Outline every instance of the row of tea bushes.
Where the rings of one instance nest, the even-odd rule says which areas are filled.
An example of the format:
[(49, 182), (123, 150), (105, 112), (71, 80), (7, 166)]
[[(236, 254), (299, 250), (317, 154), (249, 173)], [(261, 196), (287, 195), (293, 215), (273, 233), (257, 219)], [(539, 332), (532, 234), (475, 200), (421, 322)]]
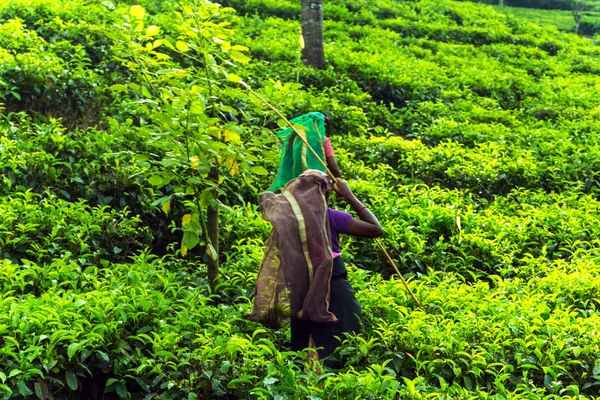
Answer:
[(432, 272), (408, 283), (424, 309), (418, 309), (398, 279), (384, 280), (378, 275), (350, 266), (350, 278), (366, 316), (364, 333), (348, 338), (335, 354), (347, 362), (346, 370), (335, 373), (304, 368), (294, 353), (286, 351), (287, 331), (267, 331), (243, 319), (250, 309), (248, 298), (231, 296), (232, 292), (251, 290), (256, 274), (239, 274), (234, 263), (226, 265), (225, 279), (212, 294), (193, 263), (186, 266), (169, 257), (162, 259), (143, 254), (128, 264), (82, 268), (76, 260), (56, 259), (43, 265), (28, 262), (18, 265), (4, 259), (1, 270), (0, 330), (2, 337), (0, 387), (4, 397), (53, 394), (56, 399), (85, 393), (94, 399), (113, 392), (122, 398), (150, 398), (157, 395), (168, 398), (194, 398), (227, 396), (269, 398), (276, 396), (313, 396), (324, 399), (352, 396), (363, 398), (392, 398), (396, 392), (415, 397), (453, 395), (465, 398), (495, 396), (572, 396), (595, 393), (600, 382), (600, 366), (597, 361), (600, 345), (594, 327), (597, 323), (598, 268), (584, 259), (568, 263), (562, 260), (539, 265), (534, 274), (509, 281), (490, 275), (490, 283), (465, 284), (460, 274)]

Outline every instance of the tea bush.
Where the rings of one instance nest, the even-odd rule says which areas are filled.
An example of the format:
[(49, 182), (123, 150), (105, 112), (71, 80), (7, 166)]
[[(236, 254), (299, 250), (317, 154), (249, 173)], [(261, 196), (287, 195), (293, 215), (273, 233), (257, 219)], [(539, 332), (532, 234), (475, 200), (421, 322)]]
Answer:
[[(598, 145), (598, 47), (590, 40), (533, 23), (488, 6), (447, 1), (394, 2), (389, 0), (324, 2), (326, 67), (319, 71), (299, 64), (300, 4), (295, 1), (223, 1), (239, 13), (208, 2), (82, 2), (9, 0), (0, 5), (0, 99), (3, 103), (0, 128), (0, 398), (72, 399), (77, 398), (300, 398), (323, 399), (350, 398), (592, 398), (600, 382), (598, 323)], [(345, 363), (337, 372), (316, 367), (305, 352), (290, 352), (288, 327), (270, 331), (243, 318), (251, 311), (254, 286), (270, 227), (262, 218), (255, 198), (273, 179), (279, 152), (274, 135), (282, 121), (236, 83), (240, 77), (287, 117), (318, 110), (331, 117), (327, 129), (345, 180), (380, 219), (386, 233), (381, 239), (423, 308), (416, 304), (373, 241), (342, 238), (342, 252), (365, 317), (361, 334), (347, 335), (334, 356)], [(198, 212), (209, 206), (219, 207), (221, 274), (209, 285), (206, 248), (185, 253), (182, 236), (207, 242)], [(219, 169), (219, 179), (208, 178), (211, 166)], [(347, 206), (332, 198), (335, 208)]]
[(139, 216), (134, 216), (126, 209), (121, 211), (111, 210), (106, 206), (90, 208), (84, 201), (68, 202), (46, 193), (40, 195), (28, 191), (20, 193), (15, 193), (0, 199), (0, 207), (3, 217), (0, 227), (2, 256), (16, 261), (26, 259), (41, 263), (66, 256), (71, 256), (78, 259), (84, 266), (97, 264), (102, 260), (116, 262), (124, 261), (150, 244), (149, 228), (142, 226)]

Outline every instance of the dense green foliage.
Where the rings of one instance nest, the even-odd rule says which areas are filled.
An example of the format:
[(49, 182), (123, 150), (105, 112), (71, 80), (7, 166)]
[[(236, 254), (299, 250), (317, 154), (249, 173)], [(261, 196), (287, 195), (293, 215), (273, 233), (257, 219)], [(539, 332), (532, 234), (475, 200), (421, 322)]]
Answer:
[[(548, 25), (557, 27), (560, 31), (571, 32), (575, 31), (575, 23), (571, 11), (565, 10), (552, 10), (510, 7), (497, 7), (494, 8), (500, 12), (526, 19), (536, 24), (543, 26)], [(582, 19), (579, 28), (579, 34), (589, 36), (593, 36), (600, 31), (600, 13), (597, 11), (584, 11)]]
[[(87, 2), (83, 1), (9, 0), (0, 4), (0, 95), (3, 108), (0, 123), (0, 397), (177, 399), (182, 398), (384, 398), (578, 398), (595, 396), (600, 384), (599, 288), (600, 272), (600, 90), (600, 49), (592, 41), (498, 11), (488, 5), (440, 0), (325, 1), (325, 46), (327, 67), (319, 71), (299, 65), (299, 0), (226, 0), (222, 6), (198, 1)], [(320, 110), (331, 118), (328, 129), (341, 170), (356, 194), (371, 206), (386, 230), (382, 241), (398, 264), (423, 307), (419, 310), (372, 241), (345, 238), (342, 249), (365, 319), (363, 333), (346, 339), (335, 355), (346, 363), (340, 372), (310, 367), (306, 353), (290, 353), (287, 329), (267, 330), (242, 318), (250, 312), (253, 287), (269, 229), (254, 201), (274, 178), (278, 150), (273, 136), (279, 118), (237, 83), (241, 78), (287, 116)], [(207, 238), (203, 210), (214, 205), (221, 209), (221, 241), (218, 255)], [(209, 257), (219, 257), (223, 268), (216, 286), (209, 285), (206, 264)]]

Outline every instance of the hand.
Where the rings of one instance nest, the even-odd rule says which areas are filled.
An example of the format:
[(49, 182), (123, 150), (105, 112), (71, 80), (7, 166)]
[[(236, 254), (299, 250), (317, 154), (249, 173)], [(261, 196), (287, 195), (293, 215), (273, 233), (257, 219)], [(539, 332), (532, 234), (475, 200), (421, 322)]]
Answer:
[(348, 201), (355, 196), (354, 195), (345, 180), (338, 178), (337, 181), (337, 185), (333, 188), (336, 193), (347, 201)]

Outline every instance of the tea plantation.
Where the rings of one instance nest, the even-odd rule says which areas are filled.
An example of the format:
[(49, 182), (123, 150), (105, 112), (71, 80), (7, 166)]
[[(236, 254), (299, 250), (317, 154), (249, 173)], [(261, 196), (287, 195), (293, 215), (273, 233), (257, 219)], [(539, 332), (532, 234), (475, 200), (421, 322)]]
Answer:
[[(0, 398), (81, 399), (518, 399), (595, 398), (600, 387), (600, 49), (593, 40), (532, 23), (483, 4), (442, 0), (325, 0), (325, 69), (306, 68), (300, 59), (300, 0), (151, 1), (5, 0), (0, 5)], [(255, 92), (287, 118), (315, 110), (329, 116), (328, 130), (342, 174), (358, 197), (372, 208), (386, 231), (381, 240), (423, 308), (416, 304), (373, 240), (344, 238), (342, 250), (365, 319), (362, 333), (347, 336), (334, 356), (345, 363), (342, 370), (325, 370), (310, 363), (306, 352), (290, 352), (289, 328), (268, 329), (243, 317), (251, 312), (254, 284), (271, 226), (262, 219), (256, 198), (275, 178), (279, 153), (275, 133), (284, 122)], [(219, 244), (210, 236), (218, 222)]]

